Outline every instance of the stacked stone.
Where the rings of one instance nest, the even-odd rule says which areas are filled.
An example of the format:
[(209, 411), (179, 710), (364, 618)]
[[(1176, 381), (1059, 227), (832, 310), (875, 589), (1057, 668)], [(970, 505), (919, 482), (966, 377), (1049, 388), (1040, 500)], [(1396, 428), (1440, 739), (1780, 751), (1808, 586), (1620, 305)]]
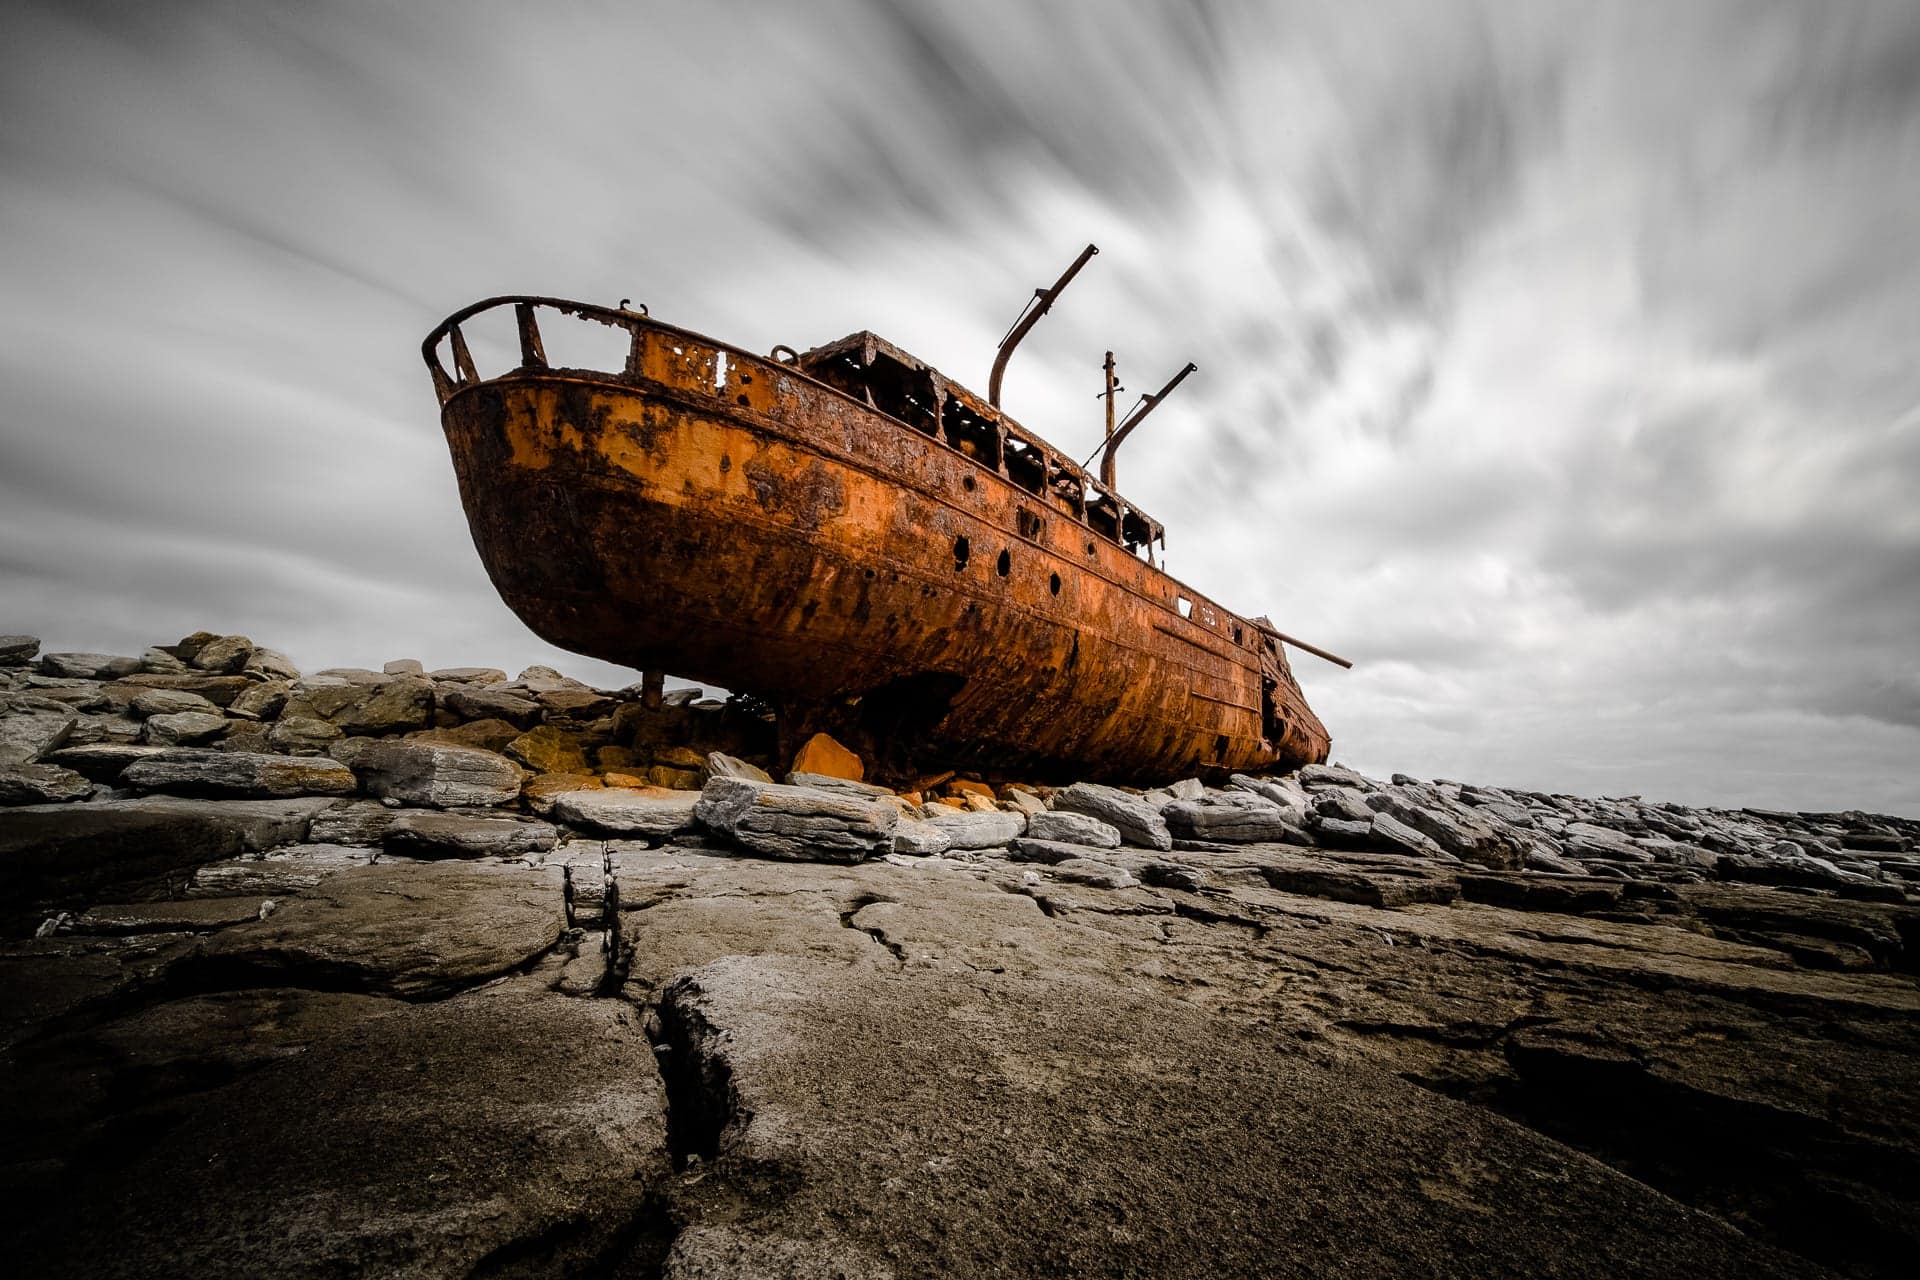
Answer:
[(1588, 799), (1396, 776), (1383, 783), (1338, 765), (1310, 766), (1289, 777), (1233, 776), (1221, 787), (1190, 779), (1147, 791), (1081, 782), (1059, 789), (937, 773), (895, 790), (866, 780), (862, 760), (826, 735), (815, 735), (776, 782), (770, 721), (754, 708), (681, 689), (650, 708), (638, 688), (602, 691), (540, 666), (512, 678), (492, 667), (427, 670), (416, 660), (303, 674), (282, 654), (238, 636), (202, 632), (134, 656), (40, 652), (33, 637), (0, 637), (0, 803), (12, 807), (0, 845), (22, 852), (0, 874), (19, 923), (74, 909), (114, 884), (130, 893), (301, 890), (341, 865), (452, 858), (530, 862), (561, 868), (578, 921), (597, 925), (625, 852), (670, 844), (778, 859), (850, 863), (871, 860), (1016, 869), (1022, 884), (1204, 892), (1211, 877), (1233, 873), (1236, 851), (1263, 849), (1257, 875), (1280, 891), (1389, 906), (1455, 901), (1586, 903), (1586, 910), (1638, 910), (1674, 886), (1726, 882), (1789, 886), (1858, 901), (1903, 904), (1920, 877), (1920, 823), (1869, 815), (1700, 810), (1630, 798)]

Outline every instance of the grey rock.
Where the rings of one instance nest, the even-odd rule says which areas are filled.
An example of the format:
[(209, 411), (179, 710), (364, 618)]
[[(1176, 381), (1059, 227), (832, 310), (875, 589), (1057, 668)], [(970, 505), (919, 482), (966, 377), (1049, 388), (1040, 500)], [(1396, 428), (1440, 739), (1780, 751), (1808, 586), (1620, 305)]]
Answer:
[(34, 711), (25, 713), (13, 712), (0, 715), (0, 766), (32, 764), (64, 745), (77, 722), (76, 717), (68, 711)]
[(350, 685), (372, 687), (384, 685), (393, 678), (386, 673), (365, 668), (349, 667), (334, 667), (313, 672), (306, 681), (316, 686), (325, 685)]
[(901, 814), (889, 800), (780, 784), (762, 784), (730, 777), (709, 780), (694, 811), (699, 822), (745, 849), (774, 858), (809, 861), (854, 862), (889, 851), (892, 832)]
[(1172, 834), (1182, 838), (1237, 843), (1308, 843), (1299, 826), (1302, 810), (1283, 809), (1262, 795), (1247, 791), (1207, 791), (1201, 798), (1177, 800), (1161, 812)]
[(74, 919), (71, 930), (76, 933), (102, 935), (207, 932), (230, 925), (259, 920), (265, 898), (249, 896), (230, 898), (193, 898), (174, 901), (100, 905), (89, 908)]
[(1579, 863), (1554, 852), (1540, 841), (1529, 846), (1524, 855), (1524, 865), (1527, 869), (1565, 875), (1585, 875), (1585, 868)]
[(289, 716), (278, 720), (268, 732), (267, 739), (275, 749), (293, 754), (323, 754), (329, 745), (345, 736), (340, 728), (324, 720), (303, 716)]
[[(34, 1226), (14, 1259), (24, 1274), (110, 1276), (140, 1272), (203, 1277), (585, 1275), (628, 1249), (620, 1229), (644, 1220), (643, 1205), (668, 1175), (664, 1093), (649, 1045), (623, 1001), (568, 998), (527, 984), (503, 984), (427, 1005), (401, 1006), (363, 996), (273, 991), (239, 997), (276, 1003), (227, 1035), (255, 1055), (272, 1046), (279, 1061), (267, 1070), (133, 1060), (146, 1077), (239, 1079), (212, 1094), (191, 1094), (169, 1109), (167, 1140), (87, 1171), (80, 1195)], [(178, 1018), (157, 1039), (169, 1046), (205, 1046), (213, 1034)], [(370, 1003), (367, 1012), (341, 1006), (351, 998)]]
[(1418, 857), (1438, 858), (1446, 852), (1430, 837), (1399, 820), (1390, 813), (1381, 812), (1375, 814), (1372, 824), (1371, 833), (1377, 846), (1388, 852), (1402, 853)]
[(244, 667), (255, 647), (249, 638), (237, 635), (218, 636), (202, 644), (188, 661), (192, 668), (214, 674), (236, 674)]
[(302, 717), (323, 720), (352, 735), (381, 735), (425, 728), (431, 722), (434, 704), (434, 685), (421, 677), (381, 677), (379, 683), (336, 684), (302, 681), (293, 685), (279, 713), (284, 718)]
[(38, 653), (40, 642), (37, 637), (22, 634), (0, 635), (0, 666), (24, 666), (32, 663)]
[(1029, 816), (1026, 834), (1029, 839), (1095, 848), (1118, 848), (1122, 842), (1120, 830), (1109, 823), (1082, 813), (1063, 810), (1044, 810)]
[(1358, 849), (1370, 847), (1373, 837), (1373, 818), (1362, 821), (1316, 815), (1311, 816), (1309, 826), (1319, 842), (1332, 848), (1345, 849)]
[(382, 672), (389, 675), (426, 675), (423, 664), (419, 660), (407, 658), (391, 660), (383, 664)]
[(924, 857), (938, 856), (951, 849), (951, 839), (946, 830), (932, 822), (913, 818), (903, 818), (893, 827), (891, 852), (907, 856)]
[(924, 821), (947, 834), (949, 849), (976, 850), (1000, 847), (1025, 833), (1029, 820), (1015, 812), (954, 810), (944, 806), (934, 806)]
[(764, 770), (746, 761), (719, 751), (708, 753), (707, 764), (709, 777), (732, 777), (770, 784), (775, 780)]
[(227, 733), (230, 723), (225, 716), (215, 712), (181, 711), (150, 716), (146, 721), (145, 738), (150, 745), (194, 747), (209, 742)]
[(1123, 868), (1093, 859), (1078, 857), (1052, 864), (1052, 874), (1059, 879), (1096, 888), (1115, 890), (1139, 886), (1140, 881)]
[(271, 648), (255, 647), (248, 654), (241, 669), (243, 673), (263, 681), (293, 681), (300, 679), (301, 671), (285, 654)]
[(1165, 851), (1172, 849), (1172, 835), (1157, 809), (1142, 798), (1108, 786), (1082, 782), (1064, 789), (1054, 797), (1053, 806), (1056, 810), (1081, 813), (1102, 820), (1119, 830), (1124, 842), (1142, 847)]
[(219, 707), (227, 707), (242, 693), (252, 688), (256, 682), (242, 675), (215, 675), (200, 673), (178, 674), (141, 672), (118, 682), (108, 689), (124, 692), (129, 699), (141, 689), (176, 689), (197, 693)]
[(379, 863), (411, 865), (413, 860), (386, 855), (373, 848), (325, 843), (300, 843), (208, 863), (195, 870), (185, 886), (185, 897), (246, 897), (257, 901), (263, 898), (279, 899), (311, 890), (337, 871)]
[(377, 846), (384, 841), (387, 833), (403, 814), (375, 800), (339, 800), (316, 812), (312, 820), (307, 839), (316, 843), (362, 846)]
[(876, 798), (892, 795), (891, 789), (881, 785), (810, 772), (790, 773), (786, 780), (786, 785), (840, 793), (857, 797)]
[(1036, 793), (1022, 786), (1014, 785), (1005, 790), (1006, 804), (1031, 819), (1038, 814), (1049, 812), (1045, 801)]
[(173, 654), (159, 647), (149, 647), (140, 654), (141, 671), (149, 673), (166, 674), (184, 674), (190, 670), (186, 663)]
[(1303, 820), (1310, 801), (1309, 793), (1293, 778), (1263, 778), (1242, 774), (1232, 774), (1229, 780), (1229, 786), (1262, 795), (1283, 809), (1298, 810), (1301, 815), (1295, 822)]
[(1586, 822), (1574, 822), (1567, 825), (1561, 839), (1566, 855), (1581, 860), (1597, 860), (1610, 862), (1649, 863), (1653, 861), (1653, 855), (1635, 843), (1632, 838), (1609, 828)]
[(1313, 795), (1310, 802), (1311, 813), (1326, 818), (1333, 818), (1355, 823), (1370, 823), (1374, 812), (1367, 802), (1366, 793), (1354, 788), (1340, 786), (1324, 787)]
[(90, 653), (50, 653), (41, 656), (38, 663), (41, 673), (52, 676), (92, 680), (112, 680), (139, 672), (141, 668), (140, 659), (132, 657)]
[(506, 672), (496, 668), (474, 667), (452, 667), (429, 671), (427, 675), (433, 680), (482, 685), (504, 683), (507, 679)]
[(355, 750), (352, 766), (369, 795), (402, 803), (439, 807), (491, 807), (517, 800), (524, 776), (520, 768), (502, 755), (480, 749), (414, 741), (374, 742)]
[(1204, 873), (1194, 868), (1168, 863), (1149, 863), (1140, 870), (1139, 875), (1142, 883), (1156, 887), (1192, 892), (1199, 892), (1207, 887), (1208, 879)]
[(1397, 785), (1369, 793), (1365, 801), (1378, 814), (1385, 814), (1425, 836), (1439, 848), (1456, 857), (1496, 869), (1509, 869), (1520, 864), (1520, 843), (1466, 807), (1448, 801), (1430, 789)]
[(1342, 765), (1310, 764), (1299, 769), (1294, 776), (1301, 786), (1311, 793), (1330, 787), (1346, 787), (1364, 792), (1373, 790), (1376, 784), (1358, 773)]
[(128, 706), (129, 711), (140, 718), (191, 712), (219, 715), (219, 708), (212, 702), (199, 694), (184, 690), (172, 689), (145, 689), (134, 696)]
[(531, 727), (541, 719), (542, 710), (538, 703), (512, 694), (479, 688), (457, 686), (444, 693), (443, 703), (455, 714), (465, 720), (495, 719), (504, 720), (523, 730)]
[(305, 895), (290, 899), (264, 921), (229, 929), (209, 941), (205, 959), (219, 974), (259, 985), (316, 985), (417, 999), (447, 995), (473, 983), (514, 969), (552, 946), (566, 926), (560, 874), (506, 863), (448, 861), (400, 865), (379, 864), (336, 871)]
[(401, 812), (385, 832), (384, 846), (403, 855), (421, 858), (446, 857), (487, 857), (512, 858), (553, 849), (558, 842), (558, 831), (552, 824), (536, 819), (513, 816), (435, 811)]
[(355, 791), (355, 775), (345, 767), (327, 758), (291, 758), (274, 755), (176, 747), (131, 763), (122, 774), (123, 783), (138, 790), (202, 796), (260, 798), (343, 795)]
[(163, 797), (12, 808), (0, 827), (0, 916), (46, 899), (83, 900), (119, 886), (130, 886), (205, 863), (304, 839), (313, 814), (326, 802), (314, 800), (213, 801)]
[(1166, 789), (1175, 800), (1198, 800), (1206, 794), (1207, 788), (1199, 778), (1187, 778), (1171, 784)]
[(602, 789), (562, 792), (551, 796), (551, 815), (560, 822), (610, 834), (632, 837), (660, 839), (695, 829), (695, 809), (701, 799), (701, 792), (660, 789), (641, 790), (610, 787)]
[(127, 742), (101, 742), (82, 745), (69, 745), (47, 754), (44, 762), (72, 770), (95, 782), (110, 783), (117, 781), (123, 770), (134, 761), (164, 753), (170, 748)]
[(1086, 858), (1089, 846), (1053, 840), (1027, 837), (1012, 841), (1009, 848), (1010, 856), (1013, 861), (1047, 864), (1057, 864), (1069, 860)]
[(0, 806), (65, 803), (86, 799), (92, 793), (93, 783), (78, 772), (52, 764), (39, 763), (19, 765), (0, 766)]

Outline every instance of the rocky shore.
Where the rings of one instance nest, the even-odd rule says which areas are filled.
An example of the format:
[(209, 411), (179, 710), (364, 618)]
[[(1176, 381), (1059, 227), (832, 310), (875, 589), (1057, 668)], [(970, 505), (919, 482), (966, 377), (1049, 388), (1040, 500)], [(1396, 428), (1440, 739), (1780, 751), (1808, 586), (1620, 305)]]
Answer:
[(133, 656), (42, 652), (31, 636), (0, 637), (0, 1069), (9, 1221), (0, 1248), (24, 1275), (156, 1275), (1789, 1275), (1906, 1276), (1920, 1247), (1920, 821), (1874, 815), (1701, 809), (1309, 767), (1287, 777), (1186, 778), (1149, 791), (945, 774), (876, 785), (853, 754), (824, 736), (779, 760), (771, 719), (751, 700), (596, 689), (547, 669), (300, 670), (248, 638), (201, 633)]

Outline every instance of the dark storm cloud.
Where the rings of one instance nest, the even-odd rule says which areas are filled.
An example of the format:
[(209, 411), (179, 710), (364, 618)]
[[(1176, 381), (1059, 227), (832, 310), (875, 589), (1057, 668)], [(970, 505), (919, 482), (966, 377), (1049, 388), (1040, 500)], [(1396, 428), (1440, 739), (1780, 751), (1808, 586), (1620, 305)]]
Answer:
[(414, 654), (432, 661), (552, 662), (616, 683), (630, 677), (537, 644), (499, 605), (472, 552), (414, 347), (442, 313), (496, 291), (645, 299), (657, 314), (759, 349), (873, 327), (974, 385), (1012, 313), (1091, 239), (1104, 251), (1022, 349), (1006, 384), (1011, 411), (1080, 457), (1097, 441), (1099, 353), (1111, 347), (1134, 395), (1193, 359), (1202, 367), (1122, 457), (1124, 491), (1171, 527), (1172, 569), (1204, 592), (1362, 660), (1351, 675), (1299, 660), (1340, 753), (1362, 767), (1691, 800), (1920, 809), (1920, 527), (1910, 493), (1920, 457), (1920, 11), (1909, 4), (1266, 3), (826, 3), (800, 5), (13, 5), (0, 20), (13, 59), (0, 86), (0, 629), (36, 629), (60, 646), (132, 648), (204, 625), (249, 630), (313, 666)]

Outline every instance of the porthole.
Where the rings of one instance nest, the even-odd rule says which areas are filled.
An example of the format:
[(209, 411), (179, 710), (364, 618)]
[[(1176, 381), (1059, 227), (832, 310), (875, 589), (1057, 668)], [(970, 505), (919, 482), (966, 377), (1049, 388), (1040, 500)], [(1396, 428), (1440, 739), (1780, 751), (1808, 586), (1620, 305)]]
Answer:
[(1052, 595), (1057, 596), (1061, 593), (1062, 582), (1060, 577), (1056, 572), (1050, 576), (1050, 591)]
[(1086, 542), (1086, 554), (1093, 556), (1096, 551), (1095, 544), (1091, 541)]
[(970, 552), (970, 545), (967, 537), (962, 535), (955, 538), (953, 549), (955, 572), (963, 571), (968, 563)]
[(997, 563), (997, 574), (1004, 578), (1010, 575), (1011, 560), (1010, 551), (1003, 549), (999, 556)]
[(970, 492), (974, 490), (976, 486), (976, 480), (970, 475), (962, 477), (962, 484), (964, 489)]

